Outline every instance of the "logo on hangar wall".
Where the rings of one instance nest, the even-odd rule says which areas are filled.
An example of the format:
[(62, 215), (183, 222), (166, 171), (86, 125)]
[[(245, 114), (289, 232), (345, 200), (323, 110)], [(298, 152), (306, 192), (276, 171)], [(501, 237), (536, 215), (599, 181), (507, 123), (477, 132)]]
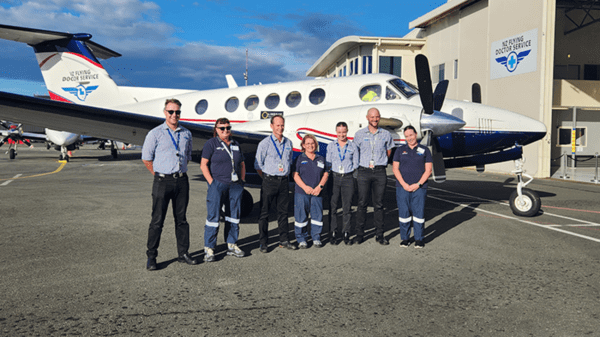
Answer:
[(491, 79), (495, 79), (537, 71), (537, 39), (538, 33), (537, 28), (533, 30), (501, 40), (491, 43), (490, 72)]

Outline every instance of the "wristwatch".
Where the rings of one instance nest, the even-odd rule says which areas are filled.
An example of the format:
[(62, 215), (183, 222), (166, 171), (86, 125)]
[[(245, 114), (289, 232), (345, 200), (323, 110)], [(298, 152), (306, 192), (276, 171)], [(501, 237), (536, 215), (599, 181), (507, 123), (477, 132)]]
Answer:
[(423, 185), (424, 184), (418, 183), (419, 188), (421, 188)]
[(322, 189), (325, 187), (322, 185), (317, 185)]

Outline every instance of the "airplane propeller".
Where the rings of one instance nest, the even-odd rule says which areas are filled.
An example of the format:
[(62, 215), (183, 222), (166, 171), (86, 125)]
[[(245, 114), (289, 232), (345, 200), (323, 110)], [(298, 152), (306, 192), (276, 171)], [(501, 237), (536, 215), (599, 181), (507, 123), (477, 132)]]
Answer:
[[(432, 153), (433, 165), (433, 177), (435, 182), (442, 182), (446, 180), (445, 167), (440, 145), (436, 136), (434, 136), (432, 128), (427, 128), (428, 124), (432, 125), (436, 123), (433, 121), (436, 112), (440, 110), (443, 105), (449, 82), (448, 80), (444, 80), (438, 83), (434, 92), (432, 89), (432, 84), (428, 60), (425, 55), (420, 54), (416, 56), (415, 61), (417, 80), (420, 97), (423, 107), (423, 115), (421, 121), (421, 125), (423, 136), (421, 143), (428, 147)], [(456, 125), (447, 125), (450, 130)], [(438, 125), (436, 129), (441, 129)]]

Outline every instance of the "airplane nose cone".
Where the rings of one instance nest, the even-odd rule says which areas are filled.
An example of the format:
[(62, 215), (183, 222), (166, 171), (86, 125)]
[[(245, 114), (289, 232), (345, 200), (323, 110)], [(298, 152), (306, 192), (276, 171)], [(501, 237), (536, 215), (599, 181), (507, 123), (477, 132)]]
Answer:
[(457, 130), (463, 127), (466, 123), (461, 119), (451, 115), (438, 111), (434, 111), (434, 113), (430, 115), (426, 114), (422, 114), (421, 119), (421, 130), (431, 130), (434, 136), (440, 136)]

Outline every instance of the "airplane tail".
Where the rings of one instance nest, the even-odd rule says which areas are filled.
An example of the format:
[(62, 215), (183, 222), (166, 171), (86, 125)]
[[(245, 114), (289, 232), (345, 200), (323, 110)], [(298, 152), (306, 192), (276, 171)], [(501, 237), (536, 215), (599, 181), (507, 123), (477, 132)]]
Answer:
[(38, 63), (50, 96), (54, 100), (98, 107), (110, 107), (136, 102), (132, 95), (122, 92), (98, 60), (122, 55), (91, 41), (91, 34), (73, 34), (33, 29), (4, 25), (0, 25), (0, 38), (26, 43), (34, 49)]

